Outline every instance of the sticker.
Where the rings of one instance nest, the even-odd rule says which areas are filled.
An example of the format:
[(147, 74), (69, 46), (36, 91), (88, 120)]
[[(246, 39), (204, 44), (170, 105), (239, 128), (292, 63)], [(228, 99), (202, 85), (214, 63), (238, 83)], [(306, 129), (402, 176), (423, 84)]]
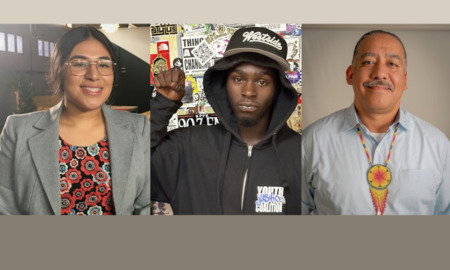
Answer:
[(287, 24), (286, 27), (286, 31), (285, 29), (284, 35), (291, 36), (301, 36), (302, 32), (301, 27), (301, 25), (293, 24)]
[(223, 36), (225, 37), (221, 37), (214, 40), (209, 44), (212, 49), (213, 49), (215, 54), (214, 57), (219, 58), (223, 57), (223, 55), (227, 46), (229, 42), (229, 37), (227, 36)]
[(201, 65), (205, 65), (207, 63), (212, 59), (215, 54), (215, 53), (211, 47), (209, 46), (205, 40), (203, 40), (199, 45), (192, 50), (192, 55), (199, 61)]
[(183, 104), (186, 103), (192, 103), (193, 101), (193, 94), (199, 92), (199, 90), (196, 81), (193, 76), (187, 75), (185, 79), (185, 94), (182, 99), (181, 101)]
[(170, 69), (170, 57), (169, 53), (165, 53), (161, 54), (151, 54), (150, 57), (151, 70), (150, 73), (151, 80), (150, 83), (154, 85), (154, 76), (156, 76), (161, 72)]
[(256, 24), (245, 24), (235, 23), (233, 24), (226, 24), (224, 25), (228, 28), (227, 31), (230, 28), (234, 28), (236, 30), (240, 28), (245, 28), (257, 26)]
[(286, 203), (284, 195), (284, 188), (276, 186), (257, 186), (257, 199), (255, 202), (255, 211), (258, 213), (283, 213), (283, 205)]
[(178, 110), (176, 114), (179, 116), (184, 116), (198, 114), (214, 114), (214, 111), (211, 106), (208, 102), (205, 94), (203, 90), (203, 77), (193, 77), (187, 74), (185, 82), (185, 94), (181, 101), (183, 104)]
[(210, 25), (208, 24), (184, 24), (183, 27), (185, 32), (184, 33), (186, 36), (191, 35), (204, 35), (208, 33), (210, 29)]
[(267, 28), (275, 32), (282, 32), (286, 31), (286, 24), (256, 24), (256, 26), (263, 27)]
[(157, 41), (157, 52), (158, 54), (165, 53), (170, 53), (169, 45), (169, 41)]
[(183, 70), (183, 62), (181, 58), (175, 58), (173, 61), (172, 66), (176, 68), (178, 68), (182, 70)]
[(210, 44), (215, 40), (221, 38), (225, 38), (229, 39), (231, 36), (227, 30), (227, 29), (224, 25), (222, 28), (218, 28), (218, 30), (211, 33), (206, 37), (206, 41)]
[(212, 108), (207, 101), (205, 93), (203, 89), (203, 77), (196, 77), (195, 80), (197, 84), (199, 91), (193, 94), (193, 101), (197, 103), (198, 111), (199, 114), (213, 113), (214, 112), (209, 110), (210, 107), (212, 111)]
[(204, 90), (203, 83), (203, 77), (195, 77), (195, 80), (197, 84), (199, 90), (202, 91)]
[(222, 34), (226, 34), (227, 27), (225, 25), (219, 24), (212, 24), (211, 26), (211, 30), (215, 31), (216, 33), (220, 35)]
[(301, 79), (301, 74), (299, 70), (295, 70), (297, 71), (286, 72), (286, 76), (288, 80), (289, 80), (291, 84), (295, 84), (299, 82)]
[(300, 67), (299, 62), (297, 59), (287, 59), (287, 63), (288, 62), (290, 67), (290, 71), (300, 71)]
[(175, 114), (173, 114), (169, 121), (167, 128), (167, 130), (168, 132), (175, 129), (179, 128), (178, 123), (178, 116)]
[(209, 126), (216, 125), (220, 122), (219, 121), (215, 114), (193, 114), (189, 115), (183, 116), (178, 116), (178, 127), (180, 128), (193, 126), (200, 125), (207, 125)]
[(150, 26), (151, 32), (151, 36), (170, 35), (174, 35), (178, 34), (178, 28), (177, 24), (161, 24), (157, 25), (152, 25)]
[(300, 58), (300, 39), (295, 37), (293, 38), (286, 37), (285, 40), (287, 44), (288, 51), (287, 52), (287, 59), (294, 59), (299, 60)]

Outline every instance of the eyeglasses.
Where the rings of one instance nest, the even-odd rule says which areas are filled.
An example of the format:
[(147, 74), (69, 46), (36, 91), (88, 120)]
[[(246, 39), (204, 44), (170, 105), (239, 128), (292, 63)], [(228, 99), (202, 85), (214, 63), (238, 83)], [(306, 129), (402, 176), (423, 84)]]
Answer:
[(112, 75), (114, 71), (115, 67), (117, 63), (114, 63), (113, 61), (105, 59), (100, 59), (97, 61), (91, 61), (84, 59), (74, 59), (69, 62), (66, 62), (65, 65), (69, 66), (71, 73), (76, 76), (81, 76), (86, 74), (90, 66), (90, 65), (95, 64), (99, 73), (105, 76)]

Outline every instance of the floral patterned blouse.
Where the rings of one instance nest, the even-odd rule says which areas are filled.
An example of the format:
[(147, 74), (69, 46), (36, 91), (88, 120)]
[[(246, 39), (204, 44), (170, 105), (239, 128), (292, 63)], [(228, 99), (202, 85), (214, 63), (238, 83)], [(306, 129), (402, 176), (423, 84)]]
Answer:
[(111, 177), (111, 169), (107, 137), (95, 144), (85, 147), (74, 146), (69, 144), (59, 137), (59, 142), (60, 146), (59, 153), (59, 172), (60, 178), (61, 212), (62, 215), (113, 215), (115, 212), (112, 194)]

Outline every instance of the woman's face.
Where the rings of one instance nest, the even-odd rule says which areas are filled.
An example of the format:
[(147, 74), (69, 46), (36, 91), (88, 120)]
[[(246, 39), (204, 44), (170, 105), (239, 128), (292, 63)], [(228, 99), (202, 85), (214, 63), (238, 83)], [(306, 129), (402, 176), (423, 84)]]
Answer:
[(113, 85), (114, 75), (104, 75), (100, 74), (95, 63), (101, 59), (112, 60), (109, 53), (102, 43), (95, 39), (89, 39), (77, 44), (73, 49), (66, 62), (69, 62), (75, 59), (87, 60), (91, 63), (84, 75), (73, 75), (69, 65), (65, 66), (63, 82), (64, 104), (66, 108), (83, 112), (96, 110), (100, 110), (101, 106), (108, 98), (111, 92)]

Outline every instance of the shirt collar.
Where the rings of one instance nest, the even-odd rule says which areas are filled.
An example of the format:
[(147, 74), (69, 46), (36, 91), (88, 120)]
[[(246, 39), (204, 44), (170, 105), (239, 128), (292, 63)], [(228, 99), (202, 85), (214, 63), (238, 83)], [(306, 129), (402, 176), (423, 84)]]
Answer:
[[(354, 128), (360, 121), (353, 103), (344, 111), (344, 121), (342, 127), (342, 131), (346, 131)], [(411, 118), (408, 112), (402, 108), (400, 108), (399, 113), (398, 113), (394, 122), (391, 126), (395, 125), (398, 121), (400, 126), (406, 130), (410, 128), (411, 128), (412, 123)]]
[(348, 108), (344, 110), (344, 119), (342, 127), (341, 125), (342, 131), (347, 131), (354, 128), (359, 122), (359, 118), (357, 115), (356, 110), (353, 103), (348, 107)]
[(399, 113), (397, 116), (396, 121), (397, 123), (397, 120), (400, 124), (400, 126), (407, 130), (408, 129), (412, 127), (413, 123), (413, 122), (408, 112), (402, 108), (400, 108)]

